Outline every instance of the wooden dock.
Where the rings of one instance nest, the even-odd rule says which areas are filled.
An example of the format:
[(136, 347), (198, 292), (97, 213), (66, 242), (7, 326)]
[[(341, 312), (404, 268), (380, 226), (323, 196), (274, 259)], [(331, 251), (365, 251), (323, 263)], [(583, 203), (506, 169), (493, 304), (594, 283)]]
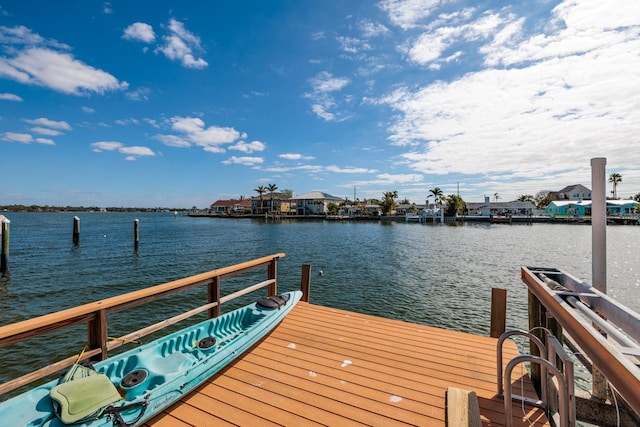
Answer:
[[(496, 396), (496, 339), (344, 311), (301, 302), (271, 334), (221, 372), (159, 416), (148, 422), (146, 426), (267, 426), (274, 425), (297, 426), (317, 425), (340, 426), (392, 426), (397, 425), (446, 426), (446, 393), (448, 386), (476, 391), (483, 426), (505, 426), (503, 400)], [(520, 403), (513, 403), (513, 426), (549, 426), (542, 410), (526, 406), (524, 414)], [(526, 373), (519, 371), (513, 377), (514, 393), (535, 397), (535, 393)], [(519, 354), (515, 344), (508, 342), (504, 349), (505, 362)]]

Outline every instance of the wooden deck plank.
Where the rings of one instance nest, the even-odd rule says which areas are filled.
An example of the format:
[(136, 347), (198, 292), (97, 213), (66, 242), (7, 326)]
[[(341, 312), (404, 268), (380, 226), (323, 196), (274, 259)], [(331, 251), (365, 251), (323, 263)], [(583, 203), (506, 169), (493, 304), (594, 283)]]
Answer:
[[(445, 397), (448, 386), (474, 391), (477, 395), (483, 426), (504, 426), (503, 400), (496, 396), (496, 339), (306, 304), (300, 302), (273, 332), (221, 372), (147, 425), (161, 427), (173, 420), (179, 420), (190, 425), (228, 425), (343, 426), (356, 425), (389, 426), (398, 425), (445, 426)], [(548, 426), (542, 410), (526, 407), (524, 415), (519, 404), (513, 403), (513, 426), (529, 426), (527, 418), (536, 426)], [(525, 372), (514, 372), (512, 384), (524, 384), (524, 394), (533, 398), (533, 388)], [(519, 354), (514, 342), (507, 342), (504, 349), (505, 362)]]

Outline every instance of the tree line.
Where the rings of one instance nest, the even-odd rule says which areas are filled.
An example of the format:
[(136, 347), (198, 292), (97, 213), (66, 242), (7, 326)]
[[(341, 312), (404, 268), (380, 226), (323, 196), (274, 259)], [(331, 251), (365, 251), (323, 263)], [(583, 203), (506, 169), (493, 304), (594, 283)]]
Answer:
[[(348, 205), (379, 205), (384, 215), (389, 215), (401, 204), (411, 205), (412, 204), (406, 197), (403, 201), (398, 201), (399, 196), (397, 190), (384, 192), (381, 199), (372, 198), (368, 199), (351, 201), (346, 198), (342, 203), (329, 203), (328, 208), (331, 213), (337, 213), (340, 207)], [(462, 215), (466, 209), (466, 203), (459, 195), (453, 194), (446, 196), (440, 187), (434, 187), (433, 189), (429, 189), (426, 198), (428, 205), (430, 200), (433, 200), (433, 204), (436, 209), (444, 209), (447, 215), (451, 216), (456, 215)], [(553, 201), (557, 199), (557, 192), (549, 190), (541, 190), (536, 195), (524, 194), (517, 197), (516, 201), (533, 203), (537, 209), (543, 209)], [(263, 196), (268, 193), (270, 197), (270, 206), (273, 207), (273, 197), (275, 192), (278, 188), (276, 184), (268, 184), (266, 187), (261, 185), (253, 190), (258, 193), (262, 206)], [(610, 199), (617, 199), (617, 187), (622, 181), (622, 176), (618, 173), (611, 173), (608, 178), (608, 182), (612, 184), (613, 188)], [(293, 191), (289, 189), (282, 191), (283, 196), (289, 198), (293, 196)], [(501, 196), (497, 193), (493, 193), (494, 203), (499, 200)], [(640, 201), (640, 193), (638, 193), (632, 198), (637, 201)]]

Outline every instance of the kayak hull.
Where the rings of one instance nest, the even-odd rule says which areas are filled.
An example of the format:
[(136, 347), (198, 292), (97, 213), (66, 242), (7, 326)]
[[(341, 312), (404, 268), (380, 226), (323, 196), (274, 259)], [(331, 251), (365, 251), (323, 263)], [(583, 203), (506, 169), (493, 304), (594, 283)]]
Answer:
[[(139, 405), (123, 411), (119, 414), (124, 422), (133, 426), (142, 424), (184, 396), (226, 366), (268, 333), (279, 323), (300, 299), (302, 294), (299, 290), (282, 294), (287, 302), (277, 307), (266, 307), (257, 302), (195, 325), (180, 330), (133, 349), (94, 364), (95, 371), (106, 375), (117, 387), (123, 400), (113, 405), (117, 408), (133, 404)], [(53, 412), (53, 403), (49, 393), (60, 381), (54, 380), (0, 403), (0, 420), (14, 426), (36, 426), (57, 427), (66, 426)], [(89, 427), (114, 426), (113, 415), (104, 415), (96, 419), (75, 424)]]

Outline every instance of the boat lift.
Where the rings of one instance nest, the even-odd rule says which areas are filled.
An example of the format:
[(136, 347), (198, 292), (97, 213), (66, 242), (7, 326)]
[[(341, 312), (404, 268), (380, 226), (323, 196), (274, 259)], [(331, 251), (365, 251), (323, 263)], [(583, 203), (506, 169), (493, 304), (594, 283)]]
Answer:
[[(604, 376), (613, 389), (636, 415), (640, 416), (640, 315), (589, 285), (560, 270), (551, 268), (522, 267), (521, 276), (529, 291), (530, 297), (544, 308), (547, 322), (553, 319), (562, 329), (561, 335), (565, 336)], [(546, 324), (534, 325), (531, 331), (507, 331), (498, 339), (498, 396), (504, 396), (506, 425), (511, 425), (511, 399), (546, 409), (548, 418), (561, 427), (572, 427), (576, 425), (576, 401), (573, 378), (574, 374), (573, 363), (560, 340), (549, 331)], [(516, 365), (528, 362), (540, 365), (540, 400), (535, 401), (511, 393), (511, 374)], [(503, 371), (502, 346), (506, 339), (518, 335), (529, 338), (531, 345), (536, 347), (540, 355), (523, 355), (510, 360)], [(533, 334), (535, 329), (544, 330), (543, 339)]]

